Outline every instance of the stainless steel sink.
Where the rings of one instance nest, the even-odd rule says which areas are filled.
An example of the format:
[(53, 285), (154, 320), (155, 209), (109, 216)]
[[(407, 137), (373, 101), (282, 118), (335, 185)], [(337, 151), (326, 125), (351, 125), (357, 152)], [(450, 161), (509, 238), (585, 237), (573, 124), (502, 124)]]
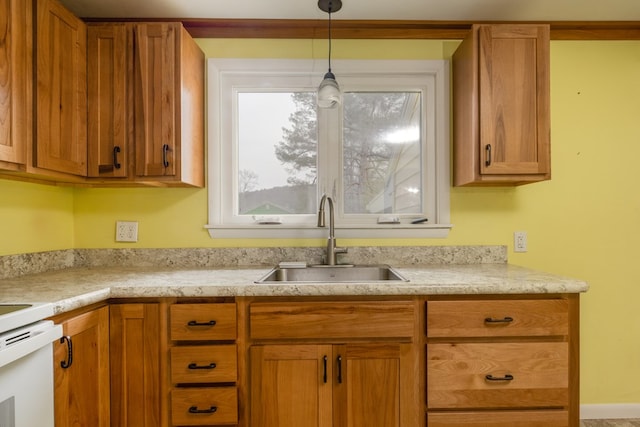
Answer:
[(315, 265), (302, 268), (290, 268), (276, 267), (255, 283), (300, 283), (304, 282), (325, 283), (374, 282), (388, 282), (409, 281), (391, 267), (387, 265), (336, 265), (332, 266), (320, 265)]

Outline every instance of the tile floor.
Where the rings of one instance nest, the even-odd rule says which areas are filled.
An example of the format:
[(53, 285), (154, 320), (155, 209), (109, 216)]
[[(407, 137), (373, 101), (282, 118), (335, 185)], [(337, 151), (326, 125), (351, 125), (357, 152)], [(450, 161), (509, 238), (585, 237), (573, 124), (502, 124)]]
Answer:
[(611, 419), (607, 420), (582, 420), (579, 427), (640, 427), (640, 419)]

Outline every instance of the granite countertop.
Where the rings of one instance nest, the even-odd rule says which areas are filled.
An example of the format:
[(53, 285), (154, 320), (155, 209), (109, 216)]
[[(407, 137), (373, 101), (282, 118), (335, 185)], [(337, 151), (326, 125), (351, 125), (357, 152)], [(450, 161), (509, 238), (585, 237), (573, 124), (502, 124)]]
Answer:
[(409, 281), (399, 283), (393, 282), (256, 284), (255, 282), (270, 271), (268, 267), (250, 268), (125, 267), (78, 267), (0, 280), (0, 303), (33, 302), (51, 302), (57, 314), (110, 298), (157, 297), (257, 296), (330, 296), (334, 295), (389, 296), (489, 294), (521, 294), (576, 293), (587, 291), (588, 285), (583, 281), (537, 271), (507, 264), (486, 264), (450, 265), (393, 266)]

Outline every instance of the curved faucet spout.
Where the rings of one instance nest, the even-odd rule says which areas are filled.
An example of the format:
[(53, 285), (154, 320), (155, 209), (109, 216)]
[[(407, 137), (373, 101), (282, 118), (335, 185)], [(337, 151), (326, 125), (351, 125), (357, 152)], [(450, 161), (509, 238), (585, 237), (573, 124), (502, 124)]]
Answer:
[(329, 234), (327, 243), (326, 262), (327, 265), (337, 265), (337, 259), (336, 255), (339, 253), (347, 253), (347, 248), (342, 248), (336, 247), (334, 220), (334, 204), (332, 198), (323, 193), (323, 195), (319, 203), (318, 219), (317, 223), (318, 227), (326, 227), (325, 216), (325, 202), (328, 201), (329, 207)]

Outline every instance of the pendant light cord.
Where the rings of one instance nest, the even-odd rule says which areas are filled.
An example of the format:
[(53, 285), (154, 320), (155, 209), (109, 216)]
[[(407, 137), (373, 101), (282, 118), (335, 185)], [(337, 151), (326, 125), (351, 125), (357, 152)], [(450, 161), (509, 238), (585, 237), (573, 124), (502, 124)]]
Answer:
[(332, 26), (331, 15), (331, 3), (329, 3), (328, 14), (328, 37), (329, 41), (328, 46), (328, 71), (331, 72), (331, 63), (332, 45), (332, 41), (331, 30)]

